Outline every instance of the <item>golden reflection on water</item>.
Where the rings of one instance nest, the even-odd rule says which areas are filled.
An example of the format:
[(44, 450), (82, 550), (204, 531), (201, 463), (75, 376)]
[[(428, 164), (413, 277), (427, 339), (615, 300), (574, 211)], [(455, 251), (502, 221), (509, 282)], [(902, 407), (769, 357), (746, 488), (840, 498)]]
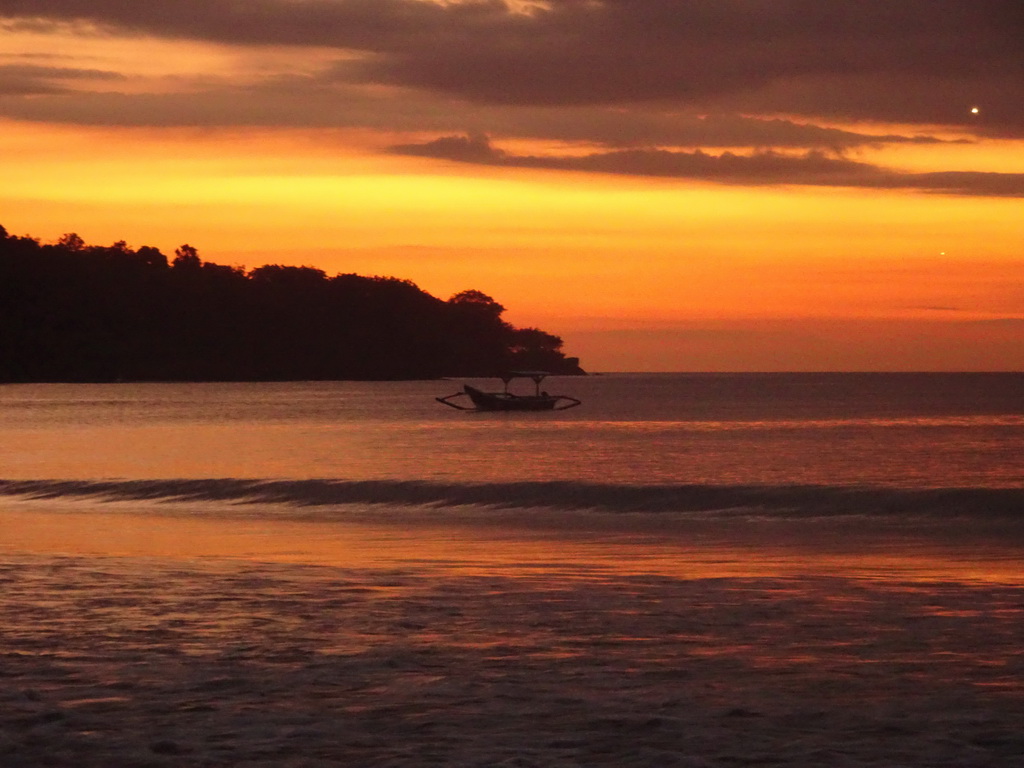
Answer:
[(414, 517), (397, 522), (272, 520), (265, 517), (201, 517), (201, 510), (186, 502), (164, 504), (160, 515), (143, 514), (135, 502), (105, 503), (99, 512), (88, 501), (49, 508), (46, 501), (3, 499), (0, 552), (115, 557), (152, 557), (178, 560), (225, 559), (372, 569), (409, 567), (466, 574), (543, 577), (581, 577), (598, 581), (638, 575), (685, 579), (804, 576), (811, 575), (906, 581), (954, 580), (968, 582), (1024, 583), (1024, 563), (1012, 552), (989, 545), (941, 544), (911, 540), (821, 542), (701, 530), (674, 536), (502, 526), (501, 521), (436, 524)]

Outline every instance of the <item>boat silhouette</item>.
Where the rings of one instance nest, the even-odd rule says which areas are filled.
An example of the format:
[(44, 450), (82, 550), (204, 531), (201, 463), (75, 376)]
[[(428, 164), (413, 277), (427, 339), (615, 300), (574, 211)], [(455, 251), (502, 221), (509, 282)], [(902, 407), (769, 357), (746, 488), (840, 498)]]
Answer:
[[(447, 396), (434, 398), (440, 403), (459, 410), (494, 411), (543, 411), (564, 410), (580, 405), (582, 401), (567, 395), (553, 395), (541, 390), (541, 383), (550, 373), (542, 371), (511, 371), (499, 377), (504, 384), (504, 390), (496, 392), (488, 392), (467, 384), (463, 385), (463, 390)], [(509, 392), (509, 383), (518, 378), (529, 378), (535, 383), (535, 393), (526, 395)], [(472, 405), (468, 406), (454, 400), (466, 397)]]

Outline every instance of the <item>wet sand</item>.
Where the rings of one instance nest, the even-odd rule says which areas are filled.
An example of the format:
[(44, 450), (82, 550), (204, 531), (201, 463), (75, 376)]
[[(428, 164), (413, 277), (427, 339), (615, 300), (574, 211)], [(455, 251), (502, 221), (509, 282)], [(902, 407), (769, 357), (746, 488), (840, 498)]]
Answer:
[(193, 519), (189, 514), (149, 517), (141, 505), (111, 514), (4, 499), (0, 545), (0, 766), (56, 766), (771, 766), (1018, 766), (1024, 743), (1024, 574), (1016, 561), (875, 550), (822, 553), (773, 545), (730, 547), (720, 539), (678, 542), (467, 525), (452, 527)]

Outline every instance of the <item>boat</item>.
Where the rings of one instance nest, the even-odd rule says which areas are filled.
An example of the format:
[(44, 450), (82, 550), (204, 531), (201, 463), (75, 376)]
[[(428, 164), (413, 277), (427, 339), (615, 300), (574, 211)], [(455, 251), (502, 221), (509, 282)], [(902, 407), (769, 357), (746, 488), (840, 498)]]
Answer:
[[(512, 371), (499, 377), (505, 385), (501, 392), (490, 392), (481, 390), (468, 384), (463, 385), (463, 390), (447, 396), (434, 398), (440, 403), (459, 410), (494, 411), (543, 411), (564, 410), (581, 405), (581, 400), (565, 395), (553, 395), (541, 390), (541, 383), (550, 373), (542, 371)], [(535, 393), (523, 395), (510, 392), (508, 387), (512, 381), (519, 378), (529, 378), (535, 383)], [(466, 397), (472, 405), (465, 405), (454, 400)]]

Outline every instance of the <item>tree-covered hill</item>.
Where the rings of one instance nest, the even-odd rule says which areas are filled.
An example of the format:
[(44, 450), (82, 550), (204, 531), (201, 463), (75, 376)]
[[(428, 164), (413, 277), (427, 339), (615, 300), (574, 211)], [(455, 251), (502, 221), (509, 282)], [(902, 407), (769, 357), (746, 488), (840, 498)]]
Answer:
[(331, 277), (316, 268), (267, 265), (248, 271), (201, 260), (195, 248), (183, 244), (171, 259), (153, 247), (130, 248), (122, 241), (106, 247), (88, 245), (76, 234), (65, 235), (55, 244), (41, 244), (36, 238), (11, 236), (0, 226), (0, 381), (240, 380), (408, 379), (447, 376), (491, 376), (510, 369), (539, 369), (564, 374), (581, 373), (576, 359), (563, 356), (561, 338), (534, 328), (515, 328), (502, 319), (503, 306), (479, 291), (465, 290), (444, 302), (404, 279), (341, 274)]

